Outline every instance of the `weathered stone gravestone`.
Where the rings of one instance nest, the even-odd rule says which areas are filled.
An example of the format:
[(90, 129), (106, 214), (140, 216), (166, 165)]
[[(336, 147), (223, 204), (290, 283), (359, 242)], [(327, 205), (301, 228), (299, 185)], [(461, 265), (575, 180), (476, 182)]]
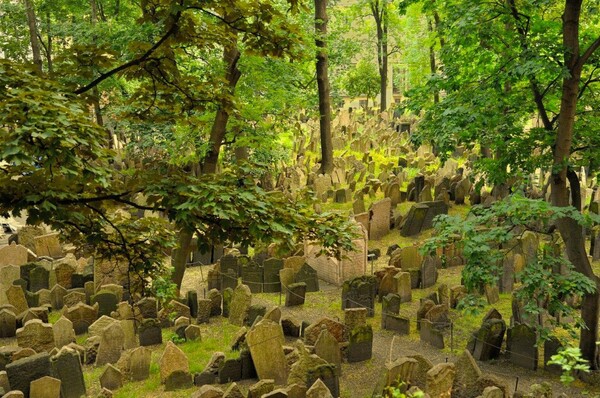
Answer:
[(507, 330), (507, 351), (509, 354), (509, 360), (514, 364), (521, 367), (533, 370), (537, 370), (538, 364), (538, 357), (537, 336), (535, 330), (527, 325), (523, 324), (519, 324)]
[(35, 252), (38, 256), (45, 256), (55, 258), (59, 258), (63, 257), (63, 252), (59, 240), (59, 233), (52, 233), (45, 235), (34, 237)]
[(319, 280), (318, 276), (317, 271), (308, 264), (304, 263), (297, 272), (294, 277), (294, 282), (297, 283), (301, 282), (306, 283), (306, 292), (315, 292), (319, 291)]
[(5, 265), (0, 267), (0, 305), (10, 304), (9, 303), (7, 295), (7, 290), (12, 286), (14, 281), (18, 280), (20, 277), (20, 270), (19, 266), (13, 265)]
[(341, 354), (339, 342), (336, 339), (327, 329), (321, 330), (321, 332), (315, 343), (314, 350), (315, 354), (329, 363), (335, 365), (336, 373), (339, 376), (341, 373)]
[(117, 296), (114, 292), (107, 290), (100, 290), (96, 295), (92, 296), (91, 301), (91, 305), (98, 303), (98, 316), (106, 315), (110, 316), (113, 311), (116, 311), (119, 300)]
[(412, 206), (404, 220), (400, 232), (402, 236), (413, 236), (433, 226), (433, 220), (437, 215), (448, 214), (448, 205), (443, 201), (427, 201)]
[(54, 376), (61, 380), (61, 397), (66, 398), (79, 398), (86, 395), (86, 389), (79, 354), (73, 349), (69, 347), (63, 347), (56, 355), (51, 358), (52, 369)]
[(157, 302), (155, 298), (151, 297), (145, 297), (138, 301), (135, 305), (138, 307), (142, 317), (146, 319), (154, 318), (154, 319), (158, 317)]
[(232, 269), (237, 276), (240, 276), (241, 272), (238, 261), (238, 258), (233, 255), (229, 254), (224, 256), (220, 259), (220, 271), (223, 273), (227, 274), (230, 268), (231, 269)]
[(366, 308), (369, 316), (374, 316), (374, 311), (376, 292), (378, 284), (378, 280), (375, 276), (367, 275), (354, 278), (345, 282), (344, 283), (342, 289), (342, 309), (351, 308)]
[(108, 363), (112, 364), (116, 363), (119, 359), (123, 350), (125, 342), (125, 334), (119, 321), (110, 324), (103, 329), (100, 336), (100, 343), (95, 361), (96, 366), (101, 366)]
[(61, 310), (64, 305), (64, 298), (68, 293), (66, 289), (59, 284), (55, 284), (50, 291), (50, 297), (51, 305), (54, 310)]
[(222, 314), (222, 302), (223, 298), (221, 292), (220, 292), (216, 289), (211, 289), (208, 293), (208, 298), (211, 302), (211, 305), (210, 316), (218, 316)]
[[(74, 291), (72, 290), (63, 296), (63, 303), (64, 307), (72, 307), (76, 305), (81, 303), (85, 304), (86, 302), (86, 297), (85, 293), (78, 291)], [(109, 314), (103, 314), (106, 315), (111, 315)]]
[(251, 305), (252, 299), (252, 294), (248, 286), (242, 284), (237, 287), (234, 292), (229, 307), (229, 317), (230, 323), (238, 326), (242, 326), (248, 310)]
[(14, 241), (10, 245), (1, 247), (0, 250), (0, 269), (4, 266), (12, 265), (16, 266), (20, 266), (28, 262), (28, 251), (27, 247), (21, 245), (17, 245)]
[(348, 362), (359, 362), (367, 360), (372, 357), (373, 333), (372, 329), (370, 325), (357, 326), (349, 332), (349, 343), (346, 351)]
[(45, 267), (39, 266), (34, 267), (29, 273), (29, 291), (33, 292), (33, 293), (37, 292), (42, 289), (49, 289), (49, 271), (44, 268)]
[(81, 302), (69, 308), (63, 309), (63, 315), (67, 318), (73, 323), (73, 327), (77, 335), (82, 334), (87, 332), (89, 327), (97, 318), (98, 314), (97, 307), (92, 307)]
[(397, 291), (396, 293), (400, 296), (401, 303), (413, 301), (412, 300), (411, 277), (409, 272), (398, 272), (394, 277), (396, 281)]
[[(242, 284), (247, 285), (251, 293), (260, 293), (263, 291), (264, 269), (254, 262), (250, 262), (250, 263), (242, 268)], [(236, 290), (236, 285), (231, 288)]]
[(445, 345), (444, 340), (444, 336), (442, 330), (432, 323), (429, 319), (424, 318), (419, 320), (419, 333), (421, 341), (439, 349), (444, 349)]
[(72, 276), (75, 272), (75, 270), (70, 264), (64, 263), (60, 263), (54, 268), (54, 272), (56, 276), (56, 283), (60, 285), (66, 289), (70, 289), (72, 286)]
[(133, 381), (138, 381), (145, 380), (149, 377), (150, 373), (151, 357), (152, 351), (145, 347), (137, 347), (131, 351), (131, 355), (129, 357), (129, 362), (128, 369), (129, 367), (130, 376)]
[(260, 379), (273, 379), (278, 384), (285, 384), (287, 380), (287, 365), (283, 349), (283, 345), (285, 341), (281, 326), (269, 320), (265, 319), (256, 324), (247, 334), (246, 338), (257, 373)]
[(5, 308), (5, 309), (0, 310), (0, 338), (5, 338), (14, 337), (16, 334), (16, 315), (10, 310)]
[(187, 356), (173, 343), (169, 341), (159, 361), (160, 377), (161, 383), (165, 384), (171, 375), (176, 372), (182, 372), (189, 375), (189, 362)]
[(29, 308), (23, 289), (19, 286), (11, 285), (6, 292), (7, 300), (9, 304), (15, 307), (17, 315), (25, 311)]
[(151, 319), (144, 319), (141, 324), (139, 328), (139, 340), (140, 346), (148, 346), (153, 345), (162, 344), (162, 332), (160, 327), (160, 323), (158, 320), (150, 318)]
[(438, 275), (438, 271), (437, 269), (439, 261), (436, 257), (430, 255), (424, 257), (421, 267), (421, 288), (427, 288), (433, 286), (437, 281)]
[(503, 319), (487, 319), (482, 325), (478, 331), (474, 332), (467, 346), (468, 349), (476, 360), (486, 361), (492, 359), (498, 358), (506, 329), (506, 325)]
[(382, 300), (382, 308), (381, 321), (381, 325), (385, 330), (386, 321), (386, 317), (392, 315), (398, 315), (399, 313), (401, 301), (400, 296), (396, 295), (398, 294), (388, 293)]
[(114, 366), (109, 363), (100, 377), (99, 381), (102, 388), (106, 388), (108, 390), (113, 391), (117, 390), (123, 386), (123, 375), (121, 371)]
[(30, 383), (30, 398), (60, 398), (61, 388), (61, 380), (49, 376), (45, 376), (36, 380), (35, 380)]
[(6, 370), (10, 386), (14, 390), (21, 390), (25, 396), (30, 397), (30, 386), (32, 381), (39, 379), (45, 376), (52, 376), (52, 370), (50, 364), (50, 356), (46, 353), (40, 353), (17, 360), (6, 365)]
[(389, 232), (390, 226), (390, 218), (392, 203), (391, 198), (387, 198), (371, 204), (370, 215), (369, 238), (373, 240), (378, 240), (385, 236)]
[(281, 292), (281, 284), (280, 280), (279, 275), (280, 270), (283, 269), (283, 260), (276, 258), (269, 258), (263, 262), (263, 292), (268, 293)]
[(55, 346), (59, 349), (68, 344), (75, 342), (76, 338), (74, 329), (73, 328), (73, 323), (63, 315), (59, 320), (52, 325), (54, 337)]
[(427, 372), (426, 391), (432, 397), (449, 398), (451, 397), (452, 389), (456, 372), (455, 365), (451, 363), (442, 363), (436, 365)]
[(303, 305), (305, 301), (305, 296), (307, 288), (306, 283), (301, 282), (299, 283), (295, 283), (291, 284), (286, 287), (286, 293), (285, 306), (288, 307), (294, 306)]
[(19, 347), (24, 347), (31, 348), (38, 353), (43, 351), (50, 352), (55, 346), (53, 330), (51, 324), (45, 323), (38, 319), (34, 319), (29, 321), (21, 328), (16, 331), (17, 340)]

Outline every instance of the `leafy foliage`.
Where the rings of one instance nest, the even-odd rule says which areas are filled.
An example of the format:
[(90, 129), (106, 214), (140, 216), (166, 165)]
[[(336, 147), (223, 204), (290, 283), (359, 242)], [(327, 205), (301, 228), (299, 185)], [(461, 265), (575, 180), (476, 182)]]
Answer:
[(566, 347), (560, 351), (555, 356), (554, 354), (548, 362), (548, 364), (561, 366), (563, 372), (560, 377), (561, 382), (566, 385), (570, 385), (575, 379), (576, 372), (583, 372), (588, 373), (590, 369), (587, 361), (583, 358), (582, 358), (580, 349), (576, 347)]

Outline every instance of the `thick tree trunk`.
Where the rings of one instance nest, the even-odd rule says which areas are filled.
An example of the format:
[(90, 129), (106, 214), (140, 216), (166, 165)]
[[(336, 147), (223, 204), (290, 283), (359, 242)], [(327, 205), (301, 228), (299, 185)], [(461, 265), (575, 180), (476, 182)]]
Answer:
[(371, 0), (370, 4), (371, 12), (375, 20), (377, 35), (377, 55), (380, 78), (380, 112), (387, 110), (387, 91), (388, 69), (388, 42), (387, 44), (388, 23), (387, 6), (385, 1), (379, 0)]
[[(569, 206), (569, 199), (567, 185), (567, 172), (573, 137), (573, 128), (575, 119), (581, 73), (581, 66), (579, 62), (579, 23), (582, 0), (566, 0), (563, 18), (563, 43), (565, 50), (565, 63), (571, 74), (563, 79), (561, 103), (556, 138), (554, 146), (552, 176), (552, 205), (564, 207)], [(581, 330), (580, 341), (580, 347), (583, 357), (588, 360), (594, 369), (598, 368), (597, 343), (598, 334), (599, 296), (598, 292), (599, 280), (594, 274), (587, 256), (584, 245), (585, 241), (581, 226), (572, 218), (564, 218), (557, 221), (557, 226), (565, 245), (567, 256), (577, 271), (592, 279), (596, 284), (597, 288), (595, 292), (584, 297), (581, 311), (582, 317), (587, 327)]]
[(40, 46), (37, 33), (37, 24), (33, 0), (24, 0), (24, 6), (25, 4), (30, 39), (30, 43), (32, 51), (33, 61), (35, 66), (39, 73), (43, 72), (42, 71), (42, 60)]
[(173, 267), (172, 280), (177, 286), (178, 294), (181, 287), (182, 282), (190, 252), (190, 247), (194, 231), (187, 228), (182, 228), (178, 234), (178, 248), (173, 251), (172, 258), (172, 263)]
[(320, 128), (321, 154), (321, 173), (331, 173), (333, 170), (333, 149), (331, 127), (331, 109), (330, 88), (328, 76), (328, 56), (326, 50), (326, 44), (325, 40), (327, 32), (327, 0), (315, 0), (315, 16), (316, 46), (318, 47), (316, 69), (319, 100)]
[[(434, 44), (432, 43), (429, 47), (430, 69), (432, 75), (435, 75), (437, 72), (437, 67), (435, 51)], [(435, 104), (439, 103), (439, 92), (436, 90), (433, 94), (434, 105)], [(431, 34), (435, 33), (434, 32), (434, 29), (432, 21), (428, 17), (428, 28)]]

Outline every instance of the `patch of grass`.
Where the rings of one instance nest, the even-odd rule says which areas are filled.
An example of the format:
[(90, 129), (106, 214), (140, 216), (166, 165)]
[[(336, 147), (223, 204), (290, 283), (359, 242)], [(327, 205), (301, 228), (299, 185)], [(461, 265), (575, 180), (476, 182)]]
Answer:
[(56, 323), (60, 318), (62, 316), (61, 312), (57, 311), (51, 311), (48, 315), (48, 322), (52, 324)]

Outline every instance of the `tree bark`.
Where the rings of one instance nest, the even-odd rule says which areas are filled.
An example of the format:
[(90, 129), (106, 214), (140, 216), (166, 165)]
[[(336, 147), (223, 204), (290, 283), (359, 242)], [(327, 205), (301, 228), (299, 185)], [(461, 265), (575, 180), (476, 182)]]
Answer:
[[(216, 172), (218, 163), (219, 155), (225, 136), (227, 125), (231, 112), (232, 105), (228, 100), (223, 100), (217, 109), (211, 130), (210, 139), (210, 143), (211, 147), (205, 159), (200, 163), (199, 168), (202, 174), (211, 174)], [(171, 262), (173, 268), (172, 281), (177, 284), (178, 291), (180, 288), (190, 251), (190, 246), (193, 236), (193, 229), (184, 227), (179, 231), (178, 238), (178, 248), (172, 257)], [(223, 60), (226, 66), (226, 70), (227, 92), (228, 96), (233, 96), (235, 92), (235, 88), (241, 76), (241, 72), (238, 68), (238, 62), (240, 58), (240, 53), (235, 42), (225, 47), (223, 53)]]
[(324, 174), (333, 172), (333, 149), (331, 127), (331, 109), (330, 88), (328, 76), (328, 56), (326, 50), (326, 43), (325, 39), (327, 32), (327, 0), (315, 0), (315, 27), (316, 37), (315, 41), (318, 49), (316, 67), (319, 101), (320, 127), (321, 155), (321, 165), (320, 172)]
[(387, 40), (388, 36), (388, 18), (386, 1), (380, 0), (371, 0), (370, 4), (371, 12), (374, 18), (376, 24), (377, 38), (377, 55), (380, 78), (380, 112), (387, 110), (387, 91), (388, 69), (388, 44)]
[[(437, 68), (435, 52), (434, 44), (432, 43), (429, 47), (430, 69), (432, 75), (435, 75), (437, 72)], [(439, 92), (436, 90), (433, 94), (434, 105), (435, 104), (439, 103)], [(428, 18), (428, 28), (431, 34), (435, 33), (434, 32), (434, 28), (431, 19)]]
[[(566, 0), (563, 18), (563, 45), (565, 49), (565, 65), (571, 74), (563, 79), (561, 101), (556, 137), (554, 145), (552, 176), (552, 205), (564, 207), (569, 206), (569, 201), (567, 185), (567, 171), (573, 136), (573, 128), (575, 119), (581, 73), (579, 39), (579, 25), (582, 0)], [(583, 357), (588, 360), (593, 369), (598, 368), (598, 360), (596, 343), (598, 335), (599, 296), (598, 292), (599, 282), (592, 269), (585, 250), (585, 239), (581, 227), (574, 219), (567, 217), (557, 220), (557, 227), (564, 242), (568, 258), (574, 266), (577, 271), (592, 279), (597, 287), (595, 292), (583, 297), (581, 314), (587, 328), (582, 328), (580, 338), (580, 347)]]
[(25, 4), (30, 39), (30, 43), (32, 51), (33, 61), (34, 64), (39, 73), (42, 73), (42, 60), (40, 46), (37, 33), (37, 24), (33, 0), (24, 0), (24, 6)]

